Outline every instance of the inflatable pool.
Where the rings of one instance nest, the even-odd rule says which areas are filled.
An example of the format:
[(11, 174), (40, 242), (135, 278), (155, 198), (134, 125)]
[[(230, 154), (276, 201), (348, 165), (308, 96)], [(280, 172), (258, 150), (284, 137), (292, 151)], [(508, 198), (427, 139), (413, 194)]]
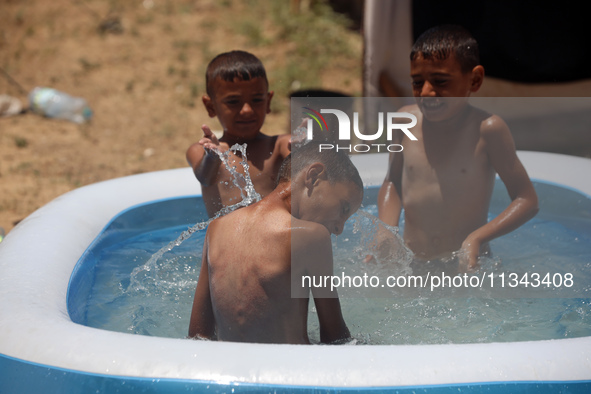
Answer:
[[(135, 335), (98, 329), (74, 323), (68, 314), (67, 293), (70, 280), (80, 258), (109, 222), (122, 211), (142, 203), (200, 194), (199, 188), (190, 169), (179, 169), (120, 178), (84, 187), (63, 195), (32, 214), (8, 234), (0, 246), (0, 392), (173, 392), (188, 391), (239, 392), (243, 391), (290, 392), (317, 390), (334, 392), (365, 391), (382, 391), (443, 393), (467, 390), (471, 392), (555, 392), (586, 393), (591, 391), (591, 337), (522, 342), (426, 345), (312, 346), (247, 344), (200, 341)], [(518, 152), (532, 178), (558, 184), (591, 196), (591, 160), (547, 153)], [(354, 161), (367, 185), (378, 185), (383, 181), (387, 155), (354, 155)]]

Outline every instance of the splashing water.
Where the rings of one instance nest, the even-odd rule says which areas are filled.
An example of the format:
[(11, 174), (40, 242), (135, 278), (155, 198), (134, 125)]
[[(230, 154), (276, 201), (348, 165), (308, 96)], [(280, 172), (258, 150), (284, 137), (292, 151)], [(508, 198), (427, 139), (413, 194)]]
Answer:
[(367, 255), (372, 255), (378, 265), (385, 266), (390, 268), (399, 267), (395, 274), (400, 275), (411, 274), (412, 271), (409, 265), (412, 261), (414, 256), (413, 252), (407, 247), (399, 233), (398, 227), (388, 225), (375, 216), (365, 211), (359, 210), (354, 224), (353, 233), (361, 233), (361, 238), (358, 246), (354, 249), (360, 256)]
[[(261, 197), (255, 189), (250, 177), (249, 168), (246, 151), (247, 144), (234, 144), (229, 151), (222, 152), (218, 150), (212, 150), (217, 154), (227, 170), (231, 175), (232, 182), (240, 191), (242, 200), (235, 204), (223, 207), (212, 217), (208, 220), (196, 224), (180, 234), (178, 238), (168, 244), (152, 255), (144, 265), (137, 267), (132, 271), (128, 290), (144, 290), (143, 281), (139, 279), (142, 272), (154, 272), (154, 275), (157, 279), (159, 267), (157, 263), (160, 258), (167, 252), (180, 245), (189, 238), (196, 232), (205, 229), (212, 221), (233, 211), (239, 208), (247, 206), (255, 202), (260, 201)], [(241, 154), (241, 159), (240, 164), (244, 170), (244, 175), (238, 172), (236, 166), (231, 166), (229, 161), (230, 151), (236, 153), (238, 150)]]
[[(415, 255), (408, 249), (399, 233), (398, 227), (389, 226), (373, 215), (373, 205), (360, 210), (352, 216), (342, 237), (338, 237), (333, 242), (334, 272), (339, 277), (371, 277), (379, 278), (380, 282), (384, 284), (389, 276), (404, 276), (412, 274), (411, 264)], [(392, 297), (391, 291), (388, 287), (367, 285), (358, 286), (354, 285), (339, 287), (339, 298)]]
[[(250, 176), (246, 152), (247, 144), (235, 144), (227, 151), (214, 150), (230, 174), (233, 185), (240, 191), (241, 201), (235, 204), (223, 207), (210, 219), (196, 224), (184, 231), (175, 239), (160, 249), (150, 257), (146, 263), (133, 269), (130, 276), (130, 281), (126, 291), (136, 292), (141, 291), (152, 292), (155, 284), (164, 282), (160, 275), (167, 276), (168, 266), (175, 259), (158, 263), (164, 254), (179, 246), (196, 232), (203, 230), (214, 220), (239, 208), (247, 206), (260, 200), (261, 196), (255, 189)], [(354, 265), (353, 270), (374, 274), (388, 274), (405, 275), (413, 273), (410, 267), (414, 254), (408, 249), (399, 233), (399, 228), (387, 225), (370, 213), (359, 210), (353, 223), (353, 233), (361, 235), (353, 251), (361, 257)], [(241, 160), (238, 164), (244, 169), (244, 174), (240, 173), (235, 166), (230, 165), (230, 151), (241, 153)], [(373, 255), (373, 264), (358, 264), (367, 255)], [(338, 256), (340, 247), (333, 247)]]

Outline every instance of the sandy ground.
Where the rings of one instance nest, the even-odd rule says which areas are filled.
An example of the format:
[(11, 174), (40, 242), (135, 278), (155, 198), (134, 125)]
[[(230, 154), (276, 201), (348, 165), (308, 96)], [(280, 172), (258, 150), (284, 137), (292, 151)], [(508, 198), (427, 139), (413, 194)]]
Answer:
[[(94, 112), (92, 123), (84, 125), (44, 118), (32, 113), (0, 119), (0, 226), (9, 231), (21, 220), (38, 208), (60, 195), (81, 186), (115, 177), (186, 166), (185, 149), (201, 137), (200, 125), (206, 121), (219, 131), (219, 123), (208, 118), (200, 100), (204, 90), (204, 70), (209, 60), (217, 53), (233, 49), (246, 49), (261, 58), (269, 73), (271, 87), (295, 82), (281, 80), (281, 70), (293, 49), (291, 43), (273, 34), (268, 15), (252, 15), (243, 2), (205, 0), (193, 1), (151, 0), (128, 2), (97, 0), (21, 0), (0, 0), (0, 64), (27, 92), (36, 86), (49, 86), (87, 99)], [(361, 66), (362, 40), (359, 32), (347, 31), (341, 37), (349, 42), (354, 55), (334, 62), (316, 76), (317, 86), (357, 95), (361, 93)], [(263, 130), (267, 135), (287, 132), (289, 102), (285, 91), (275, 96), (272, 114), (268, 118)], [(245, 29), (238, 30), (236, 24), (248, 18), (270, 27), (264, 31), (264, 41), (253, 44)], [(0, 93), (17, 97), (28, 106), (26, 94), (0, 75)], [(97, 28), (109, 13), (119, 18), (122, 34), (107, 30), (101, 33)]]
[[(201, 138), (200, 124), (207, 123), (215, 130), (221, 130), (216, 120), (208, 118), (200, 99), (205, 92), (204, 73), (207, 63), (218, 53), (234, 49), (243, 49), (256, 54), (265, 64), (274, 96), (271, 113), (262, 131), (271, 135), (288, 132), (289, 107), (288, 92), (298, 88), (324, 88), (358, 96), (362, 95), (362, 37), (360, 31), (339, 26), (332, 15), (306, 9), (304, 0), (147, 0), (127, 1), (105, 0), (0, 0), (0, 65), (21, 87), (0, 73), (0, 93), (17, 97), (27, 106), (27, 93), (36, 86), (48, 86), (87, 99), (94, 112), (92, 123), (82, 125), (47, 118), (31, 113), (0, 119), (0, 226), (9, 231), (22, 219), (57, 196), (79, 187), (115, 177), (186, 166), (185, 153), (187, 147)], [(585, 115), (578, 123), (577, 130), (563, 130), (561, 121), (548, 120), (524, 134), (512, 126), (518, 149), (545, 150), (591, 157), (591, 138), (587, 127), (589, 117)], [(305, 5), (298, 13), (293, 9), (294, 4)], [(277, 9), (282, 10), (283, 20), (277, 18)], [(308, 18), (300, 23), (296, 16)]]

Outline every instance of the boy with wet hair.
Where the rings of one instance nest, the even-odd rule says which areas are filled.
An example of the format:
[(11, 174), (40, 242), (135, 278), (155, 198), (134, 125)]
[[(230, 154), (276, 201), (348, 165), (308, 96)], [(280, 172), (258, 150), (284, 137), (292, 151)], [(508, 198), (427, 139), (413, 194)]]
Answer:
[(419, 56), (427, 60), (434, 59), (444, 60), (454, 54), (462, 73), (468, 73), (480, 64), (479, 48), (476, 40), (467, 30), (460, 26), (454, 25), (441, 25), (428, 30), (418, 38), (411, 49), (410, 58), (411, 62), (416, 60)]
[[(260, 132), (266, 116), (270, 111), (270, 105), (273, 94), (269, 89), (266, 73), (263, 65), (257, 57), (245, 51), (233, 51), (219, 54), (209, 63), (206, 73), (206, 93), (202, 99), (209, 116), (218, 118), (223, 129), (223, 136), (218, 139), (207, 125), (202, 126), (204, 136), (199, 142), (190, 146), (187, 151), (186, 157), (202, 187), (202, 195), (209, 216), (211, 217), (224, 206), (233, 205), (241, 200), (240, 192), (231, 181), (231, 176), (214, 150), (225, 152), (235, 144), (247, 144), (247, 158), (250, 176), (256, 191), (263, 197), (272, 191), (277, 173), (284, 158), (289, 155), (289, 135), (268, 136)], [(229, 161), (231, 166), (236, 167), (239, 172), (243, 172), (242, 166), (236, 164), (242, 159), (230, 151)]]
[[(447, 259), (460, 250), (459, 270), (464, 271), (476, 269), (478, 256), (488, 251), (488, 242), (517, 228), (534, 216), (538, 209), (537, 195), (525, 169), (516, 154), (514, 142), (508, 126), (501, 118), (474, 107), (468, 103), (468, 96), (480, 89), (484, 76), (484, 68), (479, 63), (478, 45), (470, 33), (460, 26), (445, 25), (430, 29), (418, 38), (411, 51), (411, 74), (413, 91), (417, 104), (405, 107), (400, 110), (417, 116), (418, 122), (412, 131), (419, 141), (411, 141), (404, 135), (397, 135), (404, 150), (390, 155), (388, 172), (378, 195), (379, 218), (389, 225), (398, 225), (402, 208), (405, 213), (404, 239), (419, 260)], [(506, 186), (512, 201), (506, 209), (488, 223), (487, 216), (496, 172)]]
[[(320, 339), (324, 344), (348, 339), (350, 334), (343, 318), (337, 293), (328, 288), (303, 287), (302, 276), (328, 276), (333, 274), (331, 234), (340, 234), (347, 219), (360, 207), (363, 196), (363, 184), (356, 169), (344, 152), (318, 152), (318, 144), (311, 142), (290, 155), (282, 166), (277, 187), (260, 201), (215, 220), (208, 227), (204, 243), (202, 263), (194, 300), (189, 329), (189, 337), (243, 342), (308, 344), (307, 320), (310, 290), (313, 296), (320, 325)], [(228, 240), (232, 240), (232, 247), (228, 247)]]

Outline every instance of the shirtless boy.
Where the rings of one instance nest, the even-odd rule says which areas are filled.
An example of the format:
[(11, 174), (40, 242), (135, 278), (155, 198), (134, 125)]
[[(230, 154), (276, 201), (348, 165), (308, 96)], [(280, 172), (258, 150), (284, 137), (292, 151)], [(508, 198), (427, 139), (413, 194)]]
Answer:
[[(403, 147), (403, 152), (391, 154), (388, 172), (379, 193), (378, 204), (380, 219), (391, 225), (398, 225), (402, 207), (405, 213), (404, 239), (420, 261), (449, 257), (452, 252), (460, 250), (464, 252), (460, 260), (460, 270), (470, 270), (476, 268), (478, 256), (487, 250), (489, 241), (515, 229), (533, 217), (538, 211), (537, 195), (523, 166), (516, 154), (514, 142), (508, 127), (501, 118), (471, 106), (467, 101), (471, 93), (478, 91), (484, 79), (484, 69), (479, 63), (477, 42), (466, 30), (458, 26), (440, 26), (429, 30), (419, 37), (411, 52), (411, 72), (413, 92), (418, 104), (405, 107), (400, 110), (417, 116), (418, 122), (412, 131), (419, 141), (412, 141), (403, 135), (399, 142)], [(512, 202), (502, 213), (488, 223), (487, 217), (496, 171), (506, 187)]]
[[(268, 136), (260, 132), (266, 116), (270, 111), (270, 105), (273, 93), (269, 88), (265, 70), (260, 60), (250, 53), (242, 51), (232, 51), (216, 56), (209, 64), (206, 73), (206, 88), (207, 94), (203, 96), (202, 100), (210, 117), (217, 117), (223, 129), (223, 136), (218, 140), (207, 125), (202, 126), (204, 136), (199, 142), (190, 146), (186, 154), (187, 159), (202, 187), (202, 195), (209, 216), (211, 217), (224, 206), (232, 205), (240, 201), (240, 190), (233, 185), (231, 176), (217, 155), (213, 150), (227, 151), (235, 144), (247, 143), (247, 155), (250, 176), (256, 191), (263, 197), (273, 190), (276, 176), (283, 159), (289, 155), (289, 135)], [(243, 173), (242, 167), (238, 164), (242, 158), (230, 152), (230, 164)]]
[[(308, 344), (307, 323), (310, 288), (300, 288), (298, 293), (292, 294), (292, 278), (298, 283), (302, 275), (333, 275), (331, 234), (341, 234), (346, 220), (360, 207), (363, 195), (363, 186), (357, 170), (343, 152), (318, 152), (318, 145), (311, 142), (290, 155), (281, 167), (277, 186), (269, 195), (258, 202), (217, 219), (209, 225), (204, 243), (202, 264), (195, 295), (189, 330), (189, 337), (246, 342)], [(312, 288), (312, 292), (320, 324), (320, 341), (330, 343), (349, 338), (350, 334), (343, 319), (337, 294), (326, 288)]]

